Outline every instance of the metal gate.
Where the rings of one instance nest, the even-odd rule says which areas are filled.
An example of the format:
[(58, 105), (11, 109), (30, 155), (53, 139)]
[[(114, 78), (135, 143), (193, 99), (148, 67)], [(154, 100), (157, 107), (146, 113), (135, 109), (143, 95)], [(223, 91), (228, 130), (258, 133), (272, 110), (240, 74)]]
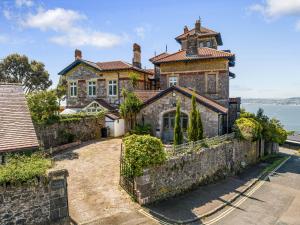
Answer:
[(119, 183), (122, 188), (135, 200), (136, 200), (136, 192), (135, 188), (133, 171), (132, 170), (129, 163), (125, 160), (125, 149), (122, 143), (121, 145), (120, 164), (120, 179)]

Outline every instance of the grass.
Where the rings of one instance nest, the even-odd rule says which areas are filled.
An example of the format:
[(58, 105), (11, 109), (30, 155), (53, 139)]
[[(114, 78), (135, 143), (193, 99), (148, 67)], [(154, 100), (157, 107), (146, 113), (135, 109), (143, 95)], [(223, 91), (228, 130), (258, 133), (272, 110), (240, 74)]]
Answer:
[(277, 167), (284, 161), (289, 157), (287, 156), (281, 155), (279, 154), (275, 154), (277, 155), (272, 155), (266, 156), (261, 159), (262, 162), (270, 163), (263, 171), (263, 173), (268, 173), (272, 171)]
[(26, 182), (31, 181), (37, 178), (45, 175), (47, 170), (52, 167), (52, 163), (50, 159), (45, 158), (43, 154), (39, 153), (34, 153), (29, 155), (23, 154), (12, 154), (6, 156), (6, 162), (4, 165), (0, 165), (0, 184), (18, 184)]

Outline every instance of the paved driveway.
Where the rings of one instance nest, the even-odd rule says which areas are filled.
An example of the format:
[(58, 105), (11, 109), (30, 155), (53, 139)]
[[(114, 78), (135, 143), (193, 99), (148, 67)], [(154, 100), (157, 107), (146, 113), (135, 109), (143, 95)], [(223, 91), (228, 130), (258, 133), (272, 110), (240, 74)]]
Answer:
[(86, 143), (72, 150), (70, 150), (55, 157), (56, 168), (64, 168), (69, 171), (68, 184), (68, 190), (70, 214), (73, 219), (80, 224), (156, 224), (136, 211), (140, 208), (137, 204), (132, 202), (127, 193), (120, 188), (118, 184), (119, 180), (119, 163), (121, 139), (111, 139), (103, 141)]

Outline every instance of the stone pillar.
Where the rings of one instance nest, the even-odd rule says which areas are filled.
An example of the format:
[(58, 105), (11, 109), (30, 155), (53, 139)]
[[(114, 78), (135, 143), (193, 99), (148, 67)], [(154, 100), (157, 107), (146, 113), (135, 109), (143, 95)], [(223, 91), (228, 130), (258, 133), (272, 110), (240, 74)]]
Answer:
[(145, 169), (143, 175), (144, 176), (137, 177), (134, 179), (136, 194), (137, 200), (140, 205), (144, 205), (150, 202), (151, 191), (151, 187), (149, 170), (147, 169)]

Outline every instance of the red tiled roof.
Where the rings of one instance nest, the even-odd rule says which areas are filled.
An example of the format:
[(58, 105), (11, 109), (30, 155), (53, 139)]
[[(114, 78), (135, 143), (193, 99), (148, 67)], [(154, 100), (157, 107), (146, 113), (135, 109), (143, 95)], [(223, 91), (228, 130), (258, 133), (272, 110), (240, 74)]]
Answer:
[(185, 50), (182, 50), (155, 61), (152, 62), (155, 63), (160, 63), (178, 61), (198, 60), (200, 59), (219, 58), (227, 58), (232, 57), (235, 55), (234, 54), (227, 52), (219, 50), (213, 49), (214, 48), (201, 47), (203, 48), (198, 48), (198, 54), (195, 56), (191, 56), (187, 55)]
[(17, 151), (37, 148), (39, 146), (37, 138), (33, 124), (31, 118), (25, 97), (23, 91), (22, 86), (15, 84), (0, 84), (0, 144), (0, 152), (4, 152)]
[(110, 61), (108, 62), (97, 62), (96, 64), (100, 69), (101, 70), (107, 70), (124, 69), (129, 69), (134, 67), (132, 65), (122, 61)]
[[(198, 33), (198, 36), (207, 36), (218, 35), (219, 33), (207, 28), (201, 26), (200, 31), (200, 33)], [(186, 33), (184, 33), (176, 37), (175, 39), (178, 40), (185, 38), (187, 35), (191, 35), (195, 34), (195, 29), (192, 29), (190, 30)]]
[(169, 54), (165, 52), (163, 53), (162, 53), (149, 59), (150, 62), (151, 60), (151, 62), (159, 60), (169, 55)]
[(160, 91), (148, 90), (136, 90), (138, 91), (134, 91), (134, 92), (139, 99), (143, 102), (144, 102), (153, 97), (159, 93), (160, 93)]

